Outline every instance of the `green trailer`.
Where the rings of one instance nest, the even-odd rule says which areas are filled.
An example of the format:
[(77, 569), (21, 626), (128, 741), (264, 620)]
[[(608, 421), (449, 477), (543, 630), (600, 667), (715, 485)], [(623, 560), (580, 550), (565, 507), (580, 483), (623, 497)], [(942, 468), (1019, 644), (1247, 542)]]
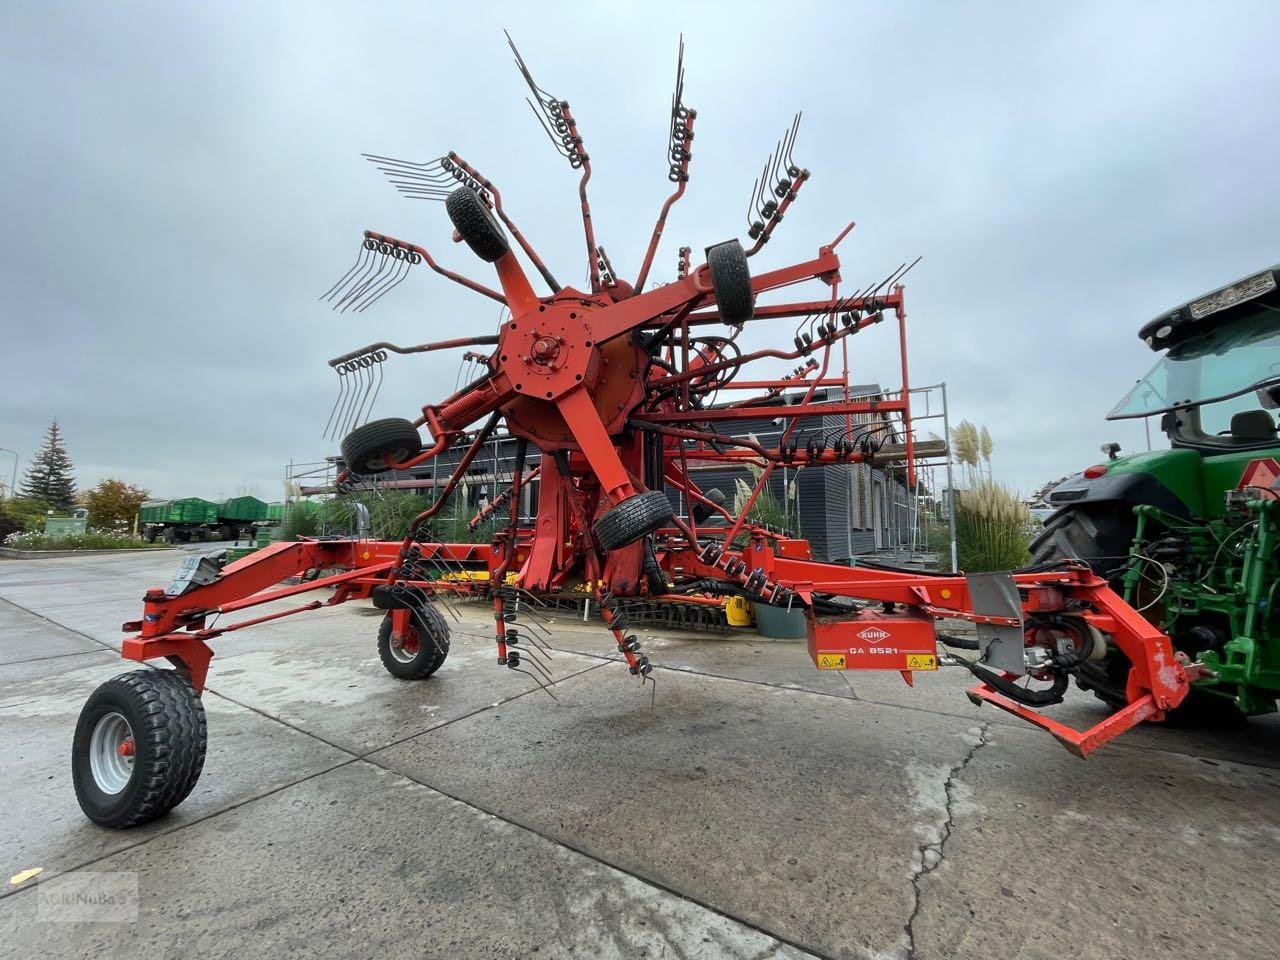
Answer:
[(218, 520), (235, 523), (248, 524), (267, 520), (268, 504), (253, 496), (241, 496), (224, 500), (218, 504)]
[(141, 507), (139, 513), (140, 532), (150, 542), (160, 541), (165, 542), (204, 540), (218, 528), (218, 504), (199, 498), (183, 498), (169, 500), (147, 501)]
[(241, 496), (227, 499), (218, 503), (218, 524), (215, 538), (228, 541), (253, 540), (255, 526), (267, 520), (268, 504), (254, 496)]

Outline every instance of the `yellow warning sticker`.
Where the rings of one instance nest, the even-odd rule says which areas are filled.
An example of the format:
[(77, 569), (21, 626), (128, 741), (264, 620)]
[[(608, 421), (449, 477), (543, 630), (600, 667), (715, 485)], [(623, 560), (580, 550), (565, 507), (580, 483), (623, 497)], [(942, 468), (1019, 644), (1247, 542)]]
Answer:
[(938, 669), (937, 658), (933, 655), (908, 655), (907, 660), (907, 669), (912, 670), (922, 670), (930, 671)]
[(845, 654), (841, 654), (819, 653), (817, 664), (819, 670), (842, 670), (846, 668), (846, 658)]

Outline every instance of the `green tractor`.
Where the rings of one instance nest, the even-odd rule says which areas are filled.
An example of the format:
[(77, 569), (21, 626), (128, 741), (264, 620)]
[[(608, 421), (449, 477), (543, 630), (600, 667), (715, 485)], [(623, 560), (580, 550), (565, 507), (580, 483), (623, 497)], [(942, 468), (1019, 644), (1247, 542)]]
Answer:
[[(1142, 327), (1139, 336), (1163, 357), (1108, 414), (1108, 420), (1157, 416), (1172, 448), (1120, 457), (1116, 443), (1103, 446), (1110, 459), (1062, 482), (1048, 497), (1056, 510), (1032, 545), (1033, 563), (1071, 557), (1086, 561), (1149, 620), (1169, 634), (1176, 652), (1202, 667), (1190, 694), (1171, 719), (1218, 724), (1275, 710), (1280, 688), (1280, 540), (1280, 448), (1275, 411), (1280, 407), (1280, 272), (1280, 265), (1253, 275), (1169, 311)], [(1129, 661), (1115, 649), (1080, 669), (1076, 683), (1113, 707), (1124, 706)]]

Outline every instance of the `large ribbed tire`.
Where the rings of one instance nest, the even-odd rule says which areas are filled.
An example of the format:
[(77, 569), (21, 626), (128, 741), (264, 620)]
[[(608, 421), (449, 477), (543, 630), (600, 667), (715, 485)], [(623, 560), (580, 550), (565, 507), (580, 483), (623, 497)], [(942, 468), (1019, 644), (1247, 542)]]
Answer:
[(611, 508), (595, 524), (595, 534), (604, 550), (618, 549), (647, 536), (671, 520), (674, 512), (666, 495), (659, 490), (636, 494)]
[[(701, 524), (713, 517), (720, 517), (719, 513), (710, 506), (699, 502), (694, 502), (692, 506), (692, 517), (696, 523)], [(713, 502), (720, 507), (724, 507), (727, 501), (725, 493), (717, 487), (707, 491), (703, 491), (703, 496), (708, 500)]]
[(721, 319), (726, 324), (737, 326), (751, 319), (754, 312), (754, 297), (747, 258), (739, 241), (735, 239), (706, 248), (706, 257)]
[(1109, 580), (1124, 573), (1131, 544), (1136, 531), (1136, 519), (1132, 512), (1132, 505), (1119, 503), (1111, 504), (1104, 503), (1062, 508), (1049, 517), (1042, 531), (1030, 544), (1031, 562), (1035, 564), (1063, 558), (1079, 559), (1087, 562), (1096, 574)]
[(476, 255), (486, 262), (495, 262), (510, 250), (509, 245), (500, 225), (476, 192), (468, 187), (459, 187), (446, 198), (446, 211), (458, 233)]
[(72, 779), (78, 802), (88, 818), (103, 827), (122, 828), (143, 824), (163, 816), (189, 795), (201, 774), (207, 745), (207, 726), (202, 702), (190, 682), (176, 671), (143, 669), (115, 677), (99, 686), (89, 698), (81, 712), (72, 741)]
[(421, 452), (422, 444), (417, 428), (410, 421), (400, 418), (388, 418), (369, 422), (353, 430), (341, 443), (342, 460), (350, 471), (358, 475), (374, 475), (391, 470), (390, 462), (403, 462)]
[(422, 680), (434, 674), (446, 660), (450, 644), (449, 627), (442, 614), (428, 601), (424, 599), (414, 605), (408, 633), (401, 645), (397, 646), (392, 635), (392, 618), (390, 613), (384, 617), (378, 633), (377, 644), (379, 655), (386, 670), (399, 680)]

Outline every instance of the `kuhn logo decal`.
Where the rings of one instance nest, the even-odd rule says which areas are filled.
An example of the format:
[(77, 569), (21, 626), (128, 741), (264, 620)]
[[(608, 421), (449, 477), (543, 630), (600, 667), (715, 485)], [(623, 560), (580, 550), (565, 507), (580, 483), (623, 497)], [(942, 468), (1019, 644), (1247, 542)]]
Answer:
[(875, 642), (890, 638), (890, 633), (879, 628), (870, 627), (856, 634), (859, 638), (869, 642)]

